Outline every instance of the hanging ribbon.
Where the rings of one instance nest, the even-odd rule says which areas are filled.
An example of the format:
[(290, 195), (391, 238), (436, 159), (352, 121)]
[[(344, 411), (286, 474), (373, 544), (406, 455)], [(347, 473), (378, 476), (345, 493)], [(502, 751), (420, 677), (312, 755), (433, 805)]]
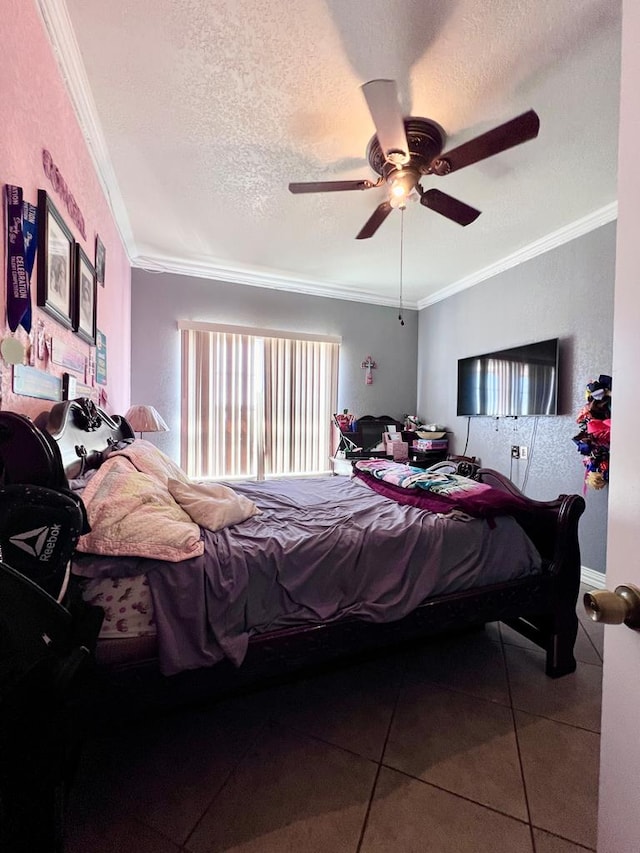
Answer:
[(25, 201), (23, 203), (23, 219), (22, 223), (25, 257), (25, 265), (28, 282), (29, 292), (28, 306), (22, 320), (22, 325), (28, 333), (32, 325), (32, 304), (30, 296), (30, 288), (32, 272), (34, 267), (38, 244), (37, 215), (37, 206)]
[(7, 235), (7, 321), (11, 331), (15, 332), (20, 324), (28, 334), (31, 330), (32, 314), (30, 287), (30, 279), (35, 260), (37, 245), (37, 208), (29, 203), (23, 203), (21, 187), (7, 184), (5, 188)]

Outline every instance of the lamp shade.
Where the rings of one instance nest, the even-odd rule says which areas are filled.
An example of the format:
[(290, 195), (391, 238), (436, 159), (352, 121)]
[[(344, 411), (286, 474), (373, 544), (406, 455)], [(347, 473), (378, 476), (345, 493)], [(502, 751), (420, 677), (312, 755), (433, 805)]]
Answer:
[(154, 407), (149, 405), (133, 405), (126, 413), (125, 418), (128, 422), (133, 430), (140, 433), (149, 432), (168, 431), (169, 428), (164, 420)]

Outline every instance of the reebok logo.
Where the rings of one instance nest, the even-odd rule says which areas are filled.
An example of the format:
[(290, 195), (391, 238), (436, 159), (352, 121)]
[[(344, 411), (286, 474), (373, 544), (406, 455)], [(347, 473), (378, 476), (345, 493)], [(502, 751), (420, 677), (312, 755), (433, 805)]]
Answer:
[(50, 527), (44, 526), (12, 536), (9, 540), (14, 546), (24, 551), (31, 556), (38, 558), (39, 561), (49, 561), (55, 549), (55, 546), (60, 533), (61, 528), (61, 524), (55, 524)]

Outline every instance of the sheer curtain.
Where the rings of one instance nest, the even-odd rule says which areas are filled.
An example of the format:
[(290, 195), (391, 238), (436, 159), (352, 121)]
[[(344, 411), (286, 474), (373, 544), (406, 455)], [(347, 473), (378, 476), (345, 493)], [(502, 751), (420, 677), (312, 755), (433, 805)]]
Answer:
[(266, 330), (251, 330), (198, 323), (181, 323), (182, 371), (182, 420), (181, 465), (191, 478), (240, 478), (323, 473), (329, 470), (332, 412), (336, 409), (339, 346), (339, 339), (322, 339), (317, 336), (298, 336)]

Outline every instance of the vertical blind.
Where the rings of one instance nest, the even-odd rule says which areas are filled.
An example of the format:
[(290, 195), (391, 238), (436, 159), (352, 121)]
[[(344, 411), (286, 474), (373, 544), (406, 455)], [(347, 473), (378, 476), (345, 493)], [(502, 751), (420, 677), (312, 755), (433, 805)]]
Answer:
[(273, 333), (249, 334), (244, 330), (236, 331), (182, 327), (181, 332), (182, 362), (182, 425), (181, 464), (187, 474), (194, 478), (256, 477), (322, 473), (329, 469), (332, 413), (336, 408), (339, 345), (336, 341), (279, 337)]

